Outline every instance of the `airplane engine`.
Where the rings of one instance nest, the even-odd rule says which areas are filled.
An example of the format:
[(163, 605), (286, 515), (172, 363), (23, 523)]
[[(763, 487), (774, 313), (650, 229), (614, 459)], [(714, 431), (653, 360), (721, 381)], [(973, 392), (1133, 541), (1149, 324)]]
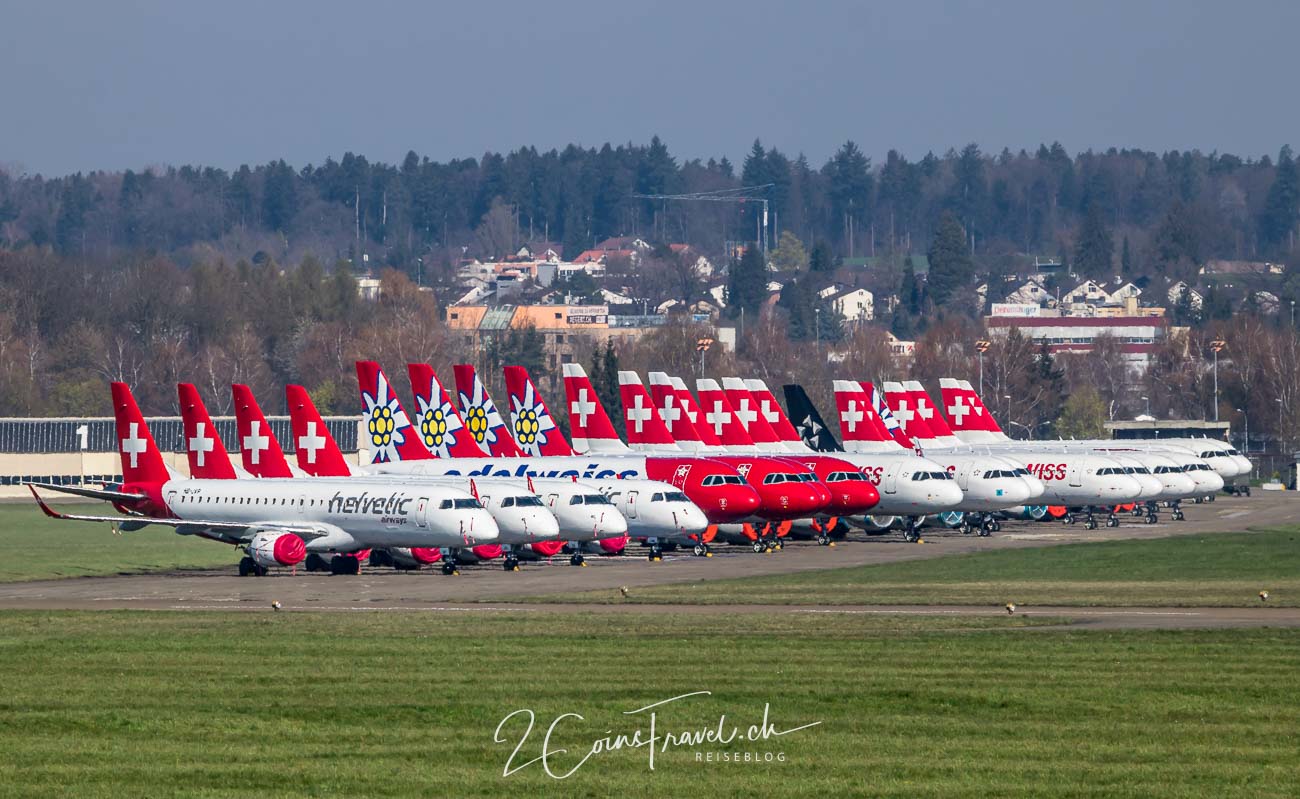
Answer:
[(629, 536), (621, 536), (614, 538), (608, 538), (598, 539), (596, 543), (598, 544), (601, 551), (605, 554), (619, 554), (624, 550), (629, 540)]
[[(438, 548), (415, 547), (407, 548), (390, 548), (385, 551), (387, 556), (388, 564), (400, 569), (415, 569), (438, 562), (443, 557), (441, 552)], [(371, 563), (376, 566), (375, 559), (371, 558)]]
[(293, 566), (302, 562), (306, 556), (305, 543), (298, 535), (286, 532), (270, 532), (264, 531), (254, 535), (246, 547), (246, 554), (260, 567)]
[(563, 549), (565, 542), (559, 539), (534, 542), (527, 545), (531, 551), (542, 557), (550, 557), (555, 555)]

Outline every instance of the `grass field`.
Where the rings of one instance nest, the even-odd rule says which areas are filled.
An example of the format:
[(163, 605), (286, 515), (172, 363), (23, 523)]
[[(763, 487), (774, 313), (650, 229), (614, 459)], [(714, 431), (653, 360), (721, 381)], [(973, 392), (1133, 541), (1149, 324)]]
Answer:
[[(207, 540), (177, 535), (168, 528), (158, 526), (114, 537), (107, 524), (53, 520), (44, 516), (33, 502), (0, 504), (0, 540), (8, 550), (22, 556), (0, 559), (0, 582), (76, 576), (98, 575), (180, 568), (204, 568), (238, 563), (238, 555), (232, 548)], [(55, 500), (55, 506), (86, 514), (111, 515), (117, 513), (109, 505), (97, 503), (61, 503)]]
[(636, 589), (629, 600), (608, 591), (536, 597), (533, 602), (613, 602), (717, 604), (955, 604), (998, 605), (1011, 601), (1024, 605), (1177, 606), (1240, 606), (1260, 604), (1258, 592), (1268, 590), (1270, 605), (1300, 606), (1300, 530), (1292, 528), (1268, 531), (1080, 544), (1009, 550), (777, 576), (661, 585)]
[[(890, 619), (851, 617), (622, 616), (587, 618), (494, 614), (270, 614), (100, 612), (0, 614), (0, 795), (403, 796), (517, 795), (632, 796), (872, 795), (908, 797), (989, 795), (1279, 797), (1300, 795), (1300, 709), (1294, 683), (1300, 664), (1300, 630), (1100, 633), (1014, 630), (1024, 619)], [(648, 720), (624, 712), (694, 690), (714, 691), (661, 709), (658, 732), (717, 726), (719, 714), (743, 729), (761, 720), (765, 702), (781, 730), (819, 721), (821, 725), (768, 741), (700, 750), (783, 752), (785, 763), (698, 763), (692, 747), (660, 753), (651, 773), (646, 749), (602, 753), (564, 782), (553, 781), (532, 765), (507, 778), (501, 773), (524, 724), (508, 726), (508, 743), (493, 743), (496, 726), (511, 710), (533, 708), (538, 724), (515, 763), (536, 758), (545, 729), (558, 714), (572, 712), (552, 741), (557, 772), (568, 771), (596, 737), (648, 727)]]

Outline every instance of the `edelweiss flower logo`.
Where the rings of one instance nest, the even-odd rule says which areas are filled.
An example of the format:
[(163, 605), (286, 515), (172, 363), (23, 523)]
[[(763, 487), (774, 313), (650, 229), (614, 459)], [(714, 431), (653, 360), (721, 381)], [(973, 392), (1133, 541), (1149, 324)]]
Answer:
[(459, 418), (446, 403), (430, 404), (425, 398), (417, 398), (420, 408), (418, 419), (420, 435), (426, 447), (442, 456), (446, 457), (450, 448), (456, 444), (455, 432), (462, 428)]
[(515, 436), (519, 444), (526, 446), (534, 444), (537, 440), (541, 425), (534, 410), (530, 408), (525, 408), (517, 414), (515, 421)]
[(544, 411), (540, 398), (536, 396), (531, 383), (526, 387), (523, 398), (511, 396), (513, 425), (517, 443), (531, 454), (536, 455), (547, 442), (547, 432), (554, 428), (554, 423)]
[(409, 422), (402, 411), (398, 399), (391, 395), (386, 381), (381, 378), (375, 397), (363, 392), (363, 397), (366, 407), (365, 413), (372, 454), (372, 462), (383, 462), (399, 460), (398, 447), (405, 443), (405, 428), (409, 426)]
[(464, 412), (465, 423), (477, 443), (481, 445), (485, 444), (492, 445), (497, 443), (497, 431), (493, 428), (487, 406), (489, 400), (481, 381), (475, 378), (471, 396), (460, 392), (459, 397), (460, 405)]
[(487, 435), (489, 431), (486, 412), (481, 407), (475, 406), (468, 409), (468, 416), (467, 425), (472, 435), (478, 444), (483, 444), (487, 439)]

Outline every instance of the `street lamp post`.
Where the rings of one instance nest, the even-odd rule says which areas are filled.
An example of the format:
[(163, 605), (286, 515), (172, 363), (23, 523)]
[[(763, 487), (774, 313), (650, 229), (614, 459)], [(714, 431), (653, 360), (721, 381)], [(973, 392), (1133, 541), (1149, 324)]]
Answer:
[(991, 347), (991, 342), (987, 340), (977, 340), (975, 343), (979, 358), (979, 392), (982, 397), (984, 391), (984, 354)]
[(1226, 346), (1226, 342), (1221, 339), (1216, 339), (1211, 342), (1211, 347), (1213, 354), (1213, 379), (1214, 401), (1214, 408), (1213, 413), (1215, 422), (1219, 422), (1219, 396), (1217, 372), (1218, 353)]
[(1004, 399), (1007, 401), (1006, 422), (1010, 427), (1011, 423), (1011, 395), (1004, 395)]
[(1142, 396), (1141, 399), (1146, 403), (1145, 408), (1146, 406), (1145, 416), (1146, 414), (1149, 418), (1151, 414), (1150, 409), (1150, 401), (1148, 396)]
[(1234, 409), (1243, 415), (1244, 421), (1244, 443), (1243, 447), (1245, 456), (1249, 460), (1249, 419), (1247, 410), (1243, 408)]

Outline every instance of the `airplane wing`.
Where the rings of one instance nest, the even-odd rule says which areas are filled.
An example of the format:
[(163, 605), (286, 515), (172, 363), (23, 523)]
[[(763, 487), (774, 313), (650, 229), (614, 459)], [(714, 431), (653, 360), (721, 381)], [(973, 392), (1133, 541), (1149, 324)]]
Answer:
[(58, 485), (39, 482), (27, 482), (26, 485), (68, 494), (109, 501), (123, 501), (128, 502), (148, 499), (147, 495), (135, 493), (110, 490)]
[[(50, 507), (39, 495), (33, 485), (29, 483), (29, 488), (44, 514), (54, 519), (108, 523), (121, 526), (130, 532), (151, 524), (175, 528), (179, 533), (194, 534), (208, 533), (225, 540), (245, 540), (263, 529), (262, 525), (249, 523), (194, 519), (162, 518), (122, 516), (104, 516), (61, 513)], [(305, 539), (319, 538), (329, 535), (331, 531), (308, 525), (267, 522), (265, 526), (280, 531), (293, 533)]]

